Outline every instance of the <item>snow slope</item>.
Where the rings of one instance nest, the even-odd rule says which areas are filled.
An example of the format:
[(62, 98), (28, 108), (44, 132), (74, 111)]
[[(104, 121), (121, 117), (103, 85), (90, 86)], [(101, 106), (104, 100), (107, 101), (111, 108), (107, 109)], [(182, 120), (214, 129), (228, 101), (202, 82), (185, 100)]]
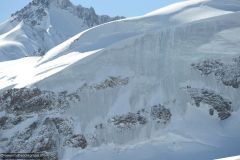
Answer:
[[(194, 21), (230, 13), (234, 12), (235, 10), (231, 11), (232, 5), (227, 6), (227, 8), (224, 8), (225, 2), (218, 2), (219, 4), (214, 3), (210, 1), (190, 1), (178, 3), (153, 12), (140, 17), (130, 18), (123, 20), (112, 22), (98, 26), (79, 34), (65, 42), (65, 44), (60, 45), (66, 47), (60, 51), (56, 48), (48, 52), (46, 56), (42, 59), (49, 59), (57, 54), (65, 52), (67, 53), (71, 50), (75, 50), (83, 52), (98, 49), (105, 48), (110, 45), (116, 42), (138, 35), (143, 34), (146, 32), (157, 30), (168, 27), (180, 25)], [(235, 9), (239, 11), (240, 5), (232, 4), (237, 8)], [(230, 2), (227, 3), (231, 4)]]
[(124, 17), (120, 17), (97, 16), (93, 8), (88, 9), (81, 6), (75, 6), (68, 0), (52, 0), (48, 1), (42, 0), (34, 0), (27, 5), (27, 6), (13, 14), (8, 20), (0, 24), (0, 43), (1, 47), (0, 52), (0, 61), (12, 60), (28, 56), (37, 56), (42, 55), (50, 49), (60, 43), (66, 40), (76, 34), (86, 29), (99, 24), (122, 18)]
[(240, 155), (239, 117), (240, 73), (240, 53), (239, 38), (240, 24), (238, 20), (240, 16), (240, 2), (236, 0), (193, 0), (178, 3), (142, 16), (106, 23), (81, 32), (50, 50), (42, 57), (26, 58), (0, 63), (0, 71), (1, 89), (14, 87), (19, 88), (23, 87), (36, 88), (57, 93), (67, 92), (80, 97), (79, 101), (69, 102), (69, 107), (59, 116), (69, 118), (73, 121), (74, 131), (85, 135), (89, 147), (82, 149), (62, 146), (60, 159), (81, 159), (92, 160), (101, 158), (105, 160), (136, 159), (146, 160), (165, 159), (169, 160), (178, 159), (190, 159), (201, 160)]
[(236, 157), (231, 157), (219, 159), (220, 160), (236, 160), (240, 158), (240, 156), (234, 156)]

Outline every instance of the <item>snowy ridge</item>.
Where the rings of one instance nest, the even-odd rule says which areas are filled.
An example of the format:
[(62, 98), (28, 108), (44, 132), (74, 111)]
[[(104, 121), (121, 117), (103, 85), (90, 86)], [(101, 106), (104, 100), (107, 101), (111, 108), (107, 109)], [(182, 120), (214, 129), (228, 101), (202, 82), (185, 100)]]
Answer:
[[(142, 16), (106, 23), (86, 30), (74, 36), (50, 50), (43, 57), (29, 57), (0, 63), (0, 76), (2, 93), (0, 95), (0, 115), (5, 116), (3, 125), (4, 131), (0, 138), (3, 143), (17, 148), (9, 148), (1, 146), (1, 150), (22, 151), (45, 151), (48, 156), (54, 155), (61, 159), (87, 159), (121, 160), (126, 159), (148, 160), (163, 159), (171, 160), (180, 159), (193, 160), (214, 159), (238, 155), (240, 146), (239, 125), (240, 121), (239, 114), (240, 76), (239, 72), (240, 64), (240, 40), (238, 35), (240, 30), (240, 24), (238, 20), (240, 15), (240, 2), (236, 0), (195, 0), (178, 3)], [(25, 97), (26, 94), (26, 104), (22, 106), (22, 101), (15, 101), (16, 97)], [(16, 126), (14, 116), (22, 116), (21, 120)], [(16, 136), (5, 134), (13, 130), (19, 132)], [(31, 107), (25, 107), (32, 103), (40, 109), (36, 111)], [(23, 112), (29, 114), (19, 114), (19, 108), (23, 108)], [(19, 125), (24, 125), (25, 130), (18, 129)], [(47, 138), (42, 141), (42, 131)], [(29, 148), (20, 148), (21, 145), (30, 146)], [(47, 130), (54, 127), (54, 133)], [(36, 140), (40, 146), (34, 146)], [(26, 137), (27, 141), (21, 141)], [(26, 87), (22, 89), (11, 89)]]
[(233, 156), (235, 157), (231, 157), (219, 159), (217, 160), (238, 160), (240, 157), (240, 156)]
[[(154, 30), (165, 29), (163, 28), (170, 27), (180, 25), (191, 22), (197, 21), (203, 19), (209, 18), (226, 14), (233, 13), (230, 8), (226, 8), (220, 9), (223, 7), (210, 1), (193, 1), (181, 2), (171, 6), (163, 8), (158, 11), (153, 11), (157, 14), (150, 13), (143, 16), (134, 18), (130, 18), (101, 25), (85, 31), (71, 38), (71, 43), (70, 39), (60, 46), (65, 46), (66, 49), (60, 51), (55, 48), (47, 53), (43, 60), (55, 56), (58, 52), (62, 54), (64, 52), (68, 53), (68, 50), (76, 50), (82, 52), (109, 47), (110, 45), (125, 39), (139, 35), (148, 32), (154, 32)], [(240, 7), (238, 3), (237, 3), (239, 7), (235, 6), (239, 11)], [(218, 2), (223, 5), (226, 3)], [(66, 48), (67, 46), (69, 49)]]

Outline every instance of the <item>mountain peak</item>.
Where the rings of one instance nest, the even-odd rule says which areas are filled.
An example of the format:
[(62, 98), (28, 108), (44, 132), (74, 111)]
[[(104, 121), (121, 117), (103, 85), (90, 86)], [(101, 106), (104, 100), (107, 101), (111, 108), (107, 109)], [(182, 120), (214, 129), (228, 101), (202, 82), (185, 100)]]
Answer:
[[(12, 19), (12, 22), (18, 22), (22, 21), (25, 23), (31, 25), (29, 26), (34, 26), (39, 25), (48, 14), (48, 9), (51, 9), (49, 8), (54, 7), (62, 9), (66, 9), (70, 7), (72, 8), (76, 7), (68, 0), (34, 0), (30, 2), (30, 3), (20, 10), (11, 15)], [(72, 9), (70, 10), (75, 10), (73, 9)]]
[[(23, 55), (42, 55), (50, 49), (56, 45), (64, 41), (78, 33), (84, 30), (97, 25), (111, 21), (124, 18), (125, 17), (111, 17), (106, 15), (102, 16), (96, 14), (94, 8), (86, 8), (80, 5), (76, 6), (71, 3), (70, 0), (34, 0), (20, 10), (14, 13), (11, 17), (9, 23), (10, 26), (18, 26), (19, 23), (22, 23), (18, 31), (23, 31), (23, 33), (27, 35), (24, 37), (32, 37), (36, 43), (30, 43), (32, 44), (29, 50), (19, 50)], [(30, 40), (18, 39), (24, 44)]]
[(34, 0), (31, 2), (26, 6), (22, 9), (12, 14), (12, 22), (19, 22), (23, 21), (25, 23), (30, 25), (31, 26), (35, 26), (41, 24), (42, 20), (49, 14), (48, 10), (54, 7), (54, 8), (58, 8), (66, 10), (73, 15), (78, 17), (78, 18), (83, 20), (87, 25), (89, 27), (114, 20), (125, 18), (126, 17), (118, 17), (120, 16), (114, 17), (105, 16), (100, 16), (96, 14), (94, 8), (86, 8), (80, 5), (76, 6), (75, 6), (68, 0)]
[(64, 7), (72, 5), (72, 3), (68, 0), (33, 0), (30, 4), (32, 3), (34, 5), (38, 5), (49, 6), (51, 4), (55, 4), (61, 7)]

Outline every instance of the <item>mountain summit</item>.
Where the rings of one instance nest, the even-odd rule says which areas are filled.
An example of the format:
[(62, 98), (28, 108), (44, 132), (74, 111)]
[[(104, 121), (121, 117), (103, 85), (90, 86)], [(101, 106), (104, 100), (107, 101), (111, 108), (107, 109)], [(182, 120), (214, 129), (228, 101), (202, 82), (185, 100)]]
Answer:
[(97, 25), (111, 21), (121, 19), (125, 17), (110, 17), (106, 15), (98, 16), (93, 8), (87, 8), (80, 6), (82, 5), (75, 6), (68, 0), (34, 0), (22, 9), (11, 15), (10, 19), (0, 25), (0, 41), (2, 42), (0, 50), (0, 61), (6, 60), (10, 60), (19, 58), (27, 56), (32, 56), (41, 55), (45, 54), (48, 50), (67, 39), (76, 34), (84, 30)]
[(48, 11), (54, 8), (59, 8), (69, 12), (81, 19), (85, 22), (88, 27), (90, 27), (111, 21), (124, 18), (119, 16), (115, 17), (110, 17), (106, 15), (100, 16), (97, 15), (92, 7), (91, 8), (87, 8), (80, 6), (82, 5), (75, 6), (68, 0), (34, 0), (31, 2), (25, 7), (19, 11), (18, 11), (11, 16), (13, 20), (11, 21), (13, 21), (17, 20), (18, 22), (23, 21), (26, 23), (28, 23), (33, 26), (38, 24), (39, 25), (45, 16), (50, 16)]

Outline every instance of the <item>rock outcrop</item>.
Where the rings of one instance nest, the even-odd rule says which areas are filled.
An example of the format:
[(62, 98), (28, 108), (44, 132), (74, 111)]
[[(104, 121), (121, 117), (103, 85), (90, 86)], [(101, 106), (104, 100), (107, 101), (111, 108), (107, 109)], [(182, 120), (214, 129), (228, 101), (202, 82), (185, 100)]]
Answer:
[(212, 115), (213, 115), (216, 110), (218, 117), (222, 120), (224, 120), (230, 117), (231, 116), (232, 108), (231, 104), (233, 104), (228, 99), (224, 98), (220, 95), (211, 90), (203, 89), (192, 88), (188, 88), (187, 90), (194, 101), (195, 105), (198, 107), (200, 107), (201, 103), (206, 104), (210, 107), (209, 110), (209, 114)]
[(231, 63), (224, 63), (220, 61), (222, 60), (206, 60), (202, 62), (194, 64), (192, 64), (192, 67), (197, 70), (198, 70), (204, 75), (208, 75), (212, 74), (220, 81), (225, 85), (228, 86), (230, 86), (237, 89), (238, 88), (240, 87), (240, 57), (237, 57), (232, 59)]
[(34, 26), (39, 25), (42, 23), (40, 22), (44, 20), (44, 17), (48, 16), (48, 10), (51, 5), (53, 5), (60, 8), (65, 10), (75, 15), (79, 18), (83, 20), (85, 24), (89, 27), (92, 27), (97, 25), (115, 20), (122, 19), (126, 17), (120, 16), (112, 17), (105, 15), (100, 16), (96, 14), (94, 9), (92, 7), (90, 8), (86, 8), (80, 5), (76, 6), (75, 6), (68, 0), (34, 0), (27, 5), (27, 6), (11, 15), (12, 19), (12, 22), (16, 21), (20, 22), (22, 21), (27, 24), (28, 24), (33, 27)]

